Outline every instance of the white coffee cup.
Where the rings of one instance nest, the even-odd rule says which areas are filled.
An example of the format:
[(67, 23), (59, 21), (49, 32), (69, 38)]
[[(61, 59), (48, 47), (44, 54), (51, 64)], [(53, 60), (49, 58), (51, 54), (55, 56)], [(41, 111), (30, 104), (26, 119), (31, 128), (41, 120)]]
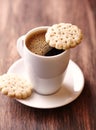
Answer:
[(47, 30), (48, 28), (48, 26), (41, 26), (43, 27), (38, 27), (31, 30), (25, 35), (21, 36), (17, 41), (17, 49), (21, 57), (23, 58), (24, 62), (25, 69), (28, 75), (30, 81), (32, 82), (34, 89), (37, 93), (46, 95), (55, 93), (58, 89), (59, 90), (62, 85), (64, 78), (64, 74), (65, 76), (66, 69), (68, 65), (70, 55), (70, 51), (68, 50), (65, 51), (57, 55), (53, 56), (44, 56), (38, 55), (30, 51), (27, 47), (25, 42), (28, 37), (34, 33), (38, 31)]

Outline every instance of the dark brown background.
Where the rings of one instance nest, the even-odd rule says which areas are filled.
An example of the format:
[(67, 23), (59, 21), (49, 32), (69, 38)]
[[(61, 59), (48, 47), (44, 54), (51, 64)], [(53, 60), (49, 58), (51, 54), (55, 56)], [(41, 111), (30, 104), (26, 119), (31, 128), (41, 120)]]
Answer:
[(70, 22), (79, 26), (83, 30), (84, 38), (82, 44), (71, 50), (71, 59), (77, 63), (81, 68), (84, 73), (85, 79), (85, 84), (84, 89), (81, 95), (73, 102), (63, 107), (58, 108), (54, 109), (46, 110), (31, 108), (23, 105), (14, 100), (0, 94), (0, 130), (96, 130), (96, 1), (94, 0), (0, 0), (0, 74), (6, 73), (11, 64), (15, 61), (20, 58), (17, 52), (16, 47), (16, 42), (17, 38), (31, 29), (38, 26), (45, 25), (51, 25), (55, 23), (64, 22)]

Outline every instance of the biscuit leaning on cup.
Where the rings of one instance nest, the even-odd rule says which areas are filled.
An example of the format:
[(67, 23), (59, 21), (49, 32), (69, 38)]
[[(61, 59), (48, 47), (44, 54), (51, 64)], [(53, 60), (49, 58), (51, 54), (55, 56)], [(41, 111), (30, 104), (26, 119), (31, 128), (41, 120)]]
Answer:
[(75, 25), (73, 25), (69, 23), (62, 23), (58, 24), (54, 24), (53, 26), (49, 27), (45, 36), (46, 42), (50, 45), (48, 46), (55, 47), (57, 49), (61, 49), (66, 50), (74, 47), (81, 43), (81, 41), (83, 37), (81, 30), (82, 29), (80, 29)]

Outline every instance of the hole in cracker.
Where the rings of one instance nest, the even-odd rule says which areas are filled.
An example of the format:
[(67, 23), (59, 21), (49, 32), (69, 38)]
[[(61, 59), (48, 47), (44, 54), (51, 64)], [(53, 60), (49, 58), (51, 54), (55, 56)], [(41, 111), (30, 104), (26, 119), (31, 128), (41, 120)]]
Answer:
[(24, 92), (23, 88), (21, 91)]
[(56, 32), (53, 33), (56, 34)]
[(63, 29), (66, 29), (66, 27), (63, 27)]
[(61, 27), (61, 25), (58, 25), (57, 28)]
[(55, 42), (58, 42), (56, 39)]
[(24, 89), (24, 86), (21, 86), (22, 89)]
[(64, 35), (66, 33), (63, 32), (62, 34)]
[(54, 31), (53, 27), (51, 30)]
[(71, 28), (71, 25), (69, 25), (69, 28)]
[(15, 89), (13, 89), (13, 92), (15, 92)]
[(59, 27), (57, 32), (58, 34), (61, 33), (61, 29)]
[(75, 33), (78, 31), (74, 30)]

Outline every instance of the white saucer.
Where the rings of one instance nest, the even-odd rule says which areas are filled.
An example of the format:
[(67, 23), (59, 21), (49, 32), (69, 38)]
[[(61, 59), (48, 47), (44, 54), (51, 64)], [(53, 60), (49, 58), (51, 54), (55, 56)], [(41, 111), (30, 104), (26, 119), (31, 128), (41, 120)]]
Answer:
[[(58, 107), (63, 106), (71, 102), (77, 98), (81, 93), (83, 89), (84, 85), (84, 77), (82, 72), (78, 66), (71, 60), (70, 60), (67, 70), (66, 77), (65, 75), (64, 82), (64, 86), (56, 93), (52, 95), (44, 96), (39, 94), (35, 92), (34, 91), (32, 95), (30, 95), (32, 96), (24, 100), (19, 100), (15, 99), (19, 102), (25, 105), (36, 108), (40, 108), (45, 109), (54, 108)], [(27, 75), (24, 68), (23, 59), (20, 59), (17, 61), (9, 68), (8, 73), (15, 73), (21, 75), (26, 76), (27, 79)]]

